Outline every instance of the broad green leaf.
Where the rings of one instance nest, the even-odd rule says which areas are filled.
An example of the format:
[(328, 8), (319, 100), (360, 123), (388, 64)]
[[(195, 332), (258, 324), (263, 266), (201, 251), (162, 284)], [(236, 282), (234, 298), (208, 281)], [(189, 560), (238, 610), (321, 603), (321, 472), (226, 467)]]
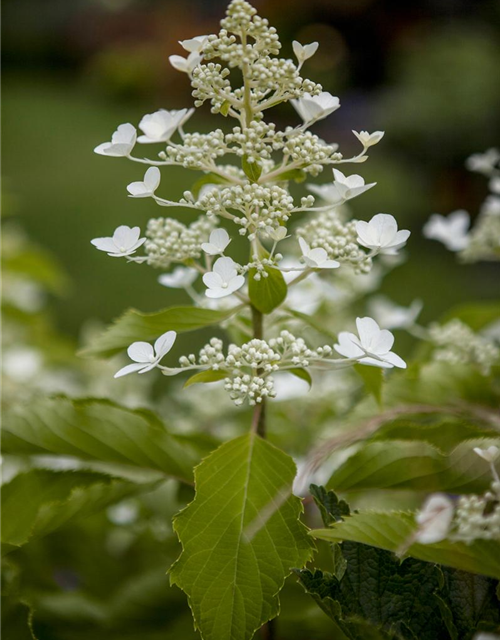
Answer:
[(336, 491), (345, 491), (367, 489), (407, 489), (423, 491), (446, 491), (456, 493), (483, 493), (491, 484), (491, 473), (487, 464), (472, 451), (475, 446), (485, 447), (492, 445), (500, 446), (500, 438), (494, 439), (468, 440), (461, 443), (448, 454), (444, 454), (427, 442), (419, 442), (400, 440), (362, 443), (357, 450), (334, 471), (327, 485)]
[(291, 458), (258, 436), (248, 434), (224, 444), (201, 463), (195, 470), (196, 499), (175, 517), (174, 526), (183, 547), (182, 554), (171, 570), (171, 581), (186, 592), (196, 623), (204, 640), (249, 640), (262, 624), (276, 616), (279, 610), (278, 594), (291, 568), (303, 566), (311, 556), (312, 548), (307, 539), (306, 530), (298, 519), (302, 510), (301, 501), (290, 493), (296, 470)]
[(459, 305), (451, 309), (445, 314), (441, 320), (443, 323), (451, 320), (457, 318), (466, 324), (475, 331), (479, 331), (496, 320), (500, 319), (500, 302), (496, 301), (468, 303)]
[(382, 368), (363, 365), (355, 365), (354, 369), (362, 379), (364, 383), (367, 392), (373, 396), (380, 407), (382, 403), (382, 389), (384, 378), (383, 370)]
[(36, 469), (18, 475), (2, 487), (2, 528), (1, 532), (2, 552), (8, 552), (25, 544), (32, 538), (43, 536), (77, 517), (84, 517), (101, 510), (110, 504), (140, 490), (141, 485), (115, 478), (104, 474), (88, 471), (57, 471)]
[(2, 432), (3, 453), (27, 455), (54, 454), (107, 463), (116, 463), (151, 470), (189, 482), (193, 479), (193, 468), (213, 447), (213, 442), (205, 437), (193, 437), (170, 434), (164, 425), (151, 411), (126, 409), (110, 401), (93, 399), (75, 400), (59, 397), (52, 399), (39, 399), (9, 412), (4, 418)]
[(282, 273), (278, 269), (270, 267), (265, 267), (265, 272), (269, 275), (258, 280), (253, 279), (256, 273), (256, 269), (250, 269), (248, 279), (248, 290), (250, 299), (253, 305), (261, 312), (265, 314), (269, 314), (285, 300), (287, 295), (287, 286)]
[(288, 370), (288, 372), (292, 374), (298, 378), (303, 380), (307, 382), (310, 388), (312, 385), (312, 379), (310, 374), (306, 369), (299, 367), (295, 368), (293, 368)]
[(228, 372), (223, 370), (208, 370), (199, 372), (190, 377), (184, 384), (185, 389), (193, 384), (202, 383), (209, 383), (219, 381), (224, 379), (228, 376)]
[(245, 174), (249, 179), (250, 181), (254, 183), (258, 181), (262, 173), (262, 166), (257, 162), (250, 162), (245, 154), (242, 158), (242, 168)]
[[(373, 546), (395, 552), (404, 546), (415, 531), (416, 527), (414, 514), (405, 512), (382, 512), (368, 511), (352, 515), (341, 522), (333, 524), (329, 528), (310, 531), (313, 537), (331, 542), (351, 541)], [(429, 562), (452, 567), (460, 570), (500, 579), (500, 542), (488, 540), (477, 540), (469, 544), (445, 540), (438, 543), (426, 545), (416, 543), (411, 545), (405, 555)]]
[(154, 313), (142, 313), (133, 309), (129, 310), (109, 327), (102, 334), (92, 341), (90, 345), (81, 352), (82, 355), (96, 357), (108, 357), (126, 349), (133, 341), (152, 341), (167, 331), (171, 330), (181, 333), (195, 330), (222, 322), (230, 317), (242, 307), (238, 306), (228, 310), (214, 310), (197, 307), (173, 307)]
[(2, 630), (6, 639), (11, 640), (37, 640), (32, 627), (33, 610), (29, 604), (12, 597), (1, 595), (2, 626)]
[(226, 179), (218, 174), (210, 172), (204, 175), (196, 181), (190, 190), (196, 198), (199, 194), (202, 187), (208, 184), (225, 185), (230, 184)]
[(304, 182), (308, 175), (301, 169), (293, 169), (283, 173), (278, 176), (278, 181), (287, 181), (292, 180), (298, 183)]
[(323, 522), (326, 527), (335, 522), (340, 522), (346, 517), (350, 515), (350, 506), (343, 500), (339, 499), (333, 491), (326, 491), (324, 487), (311, 484), (309, 490), (316, 504), (320, 511)]

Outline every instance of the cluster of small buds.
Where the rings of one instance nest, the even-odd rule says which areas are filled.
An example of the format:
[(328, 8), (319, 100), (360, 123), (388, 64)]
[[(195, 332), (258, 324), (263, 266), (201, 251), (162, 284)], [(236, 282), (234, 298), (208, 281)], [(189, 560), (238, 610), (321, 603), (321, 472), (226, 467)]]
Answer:
[(433, 358), (437, 361), (443, 361), (455, 364), (475, 364), (484, 375), (489, 375), (491, 368), (500, 360), (500, 350), (495, 344), (484, 337), (478, 335), (467, 325), (456, 318), (443, 325), (434, 324), (429, 327), (429, 333), (430, 339), (437, 348), (433, 351)]
[[(463, 261), (468, 262), (475, 262), (483, 260), (500, 260), (500, 203), (498, 206), (498, 212), (494, 209), (494, 213), (489, 213), (489, 209), (485, 209), (481, 214), (472, 231), (469, 235), (469, 241), (467, 245), (460, 255)], [(497, 200), (500, 202), (500, 198), (494, 198)]]
[(284, 154), (292, 159), (295, 164), (300, 163), (300, 167), (306, 172), (316, 177), (323, 169), (323, 163), (326, 161), (336, 161), (341, 159), (342, 155), (337, 152), (337, 144), (328, 145), (316, 135), (308, 131), (288, 135), (288, 139), (283, 148)]
[(275, 254), (273, 258), (264, 258), (260, 259), (257, 255), (253, 255), (253, 260), (242, 267), (241, 273), (245, 274), (251, 270), (255, 271), (253, 278), (254, 280), (259, 281), (263, 278), (269, 277), (268, 268), (276, 268), (278, 262), (283, 258), (282, 254)]
[(231, 398), (237, 406), (241, 405), (247, 399), (251, 407), (262, 402), (267, 397), (272, 398), (276, 396), (273, 379), (270, 376), (265, 378), (257, 375), (244, 374), (226, 378), (224, 388), (229, 394)]
[(210, 160), (214, 161), (216, 158), (224, 156), (227, 152), (223, 130), (218, 129), (206, 134), (194, 133), (185, 134), (184, 140), (182, 145), (168, 145), (166, 149), (166, 156), (169, 160), (186, 168), (203, 168), (207, 166), (207, 161)]
[(239, 369), (245, 367), (249, 367), (253, 370), (260, 370), (265, 373), (270, 373), (278, 370), (281, 356), (266, 341), (259, 339), (253, 339), (241, 346), (242, 347), (233, 344), (229, 345), (228, 354), (226, 361), (226, 365), (230, 368), (234, 368)]
[[(264, 397), (275, 397), (273, 377), (269, 375), (279, 369), (280, 356), (265, 340), (254, 339), (241, 346), (230, 344), (224, 366), (231, 371), (232, 375), (225, 379), (225, 388), (236, 405), (240, 405), (247, 399), (250, 405), (254, 405), (263, 401)], [(247, 374), (241, 370), (251, 368), (251, 373)]]
[(455, 515), (455, 521), (456, 533), (455, 538), (469, 542), (479, 539), (494, 540), (500, 540), (500, 483), (493, 481), (491, 490), (486, 493), (482, 496), (475, 495), (463, 496), (459, 499)]
[(310, 80), (301, 77), (295, 64), (290, 59), (274, 58), (267, 56), (258, 59), (250, 68), (250, 78), (254, 86), (253, 93), (254, 99), (259, 100), (265, 97), (270, 90), (285, 94), (289, 98), (300, 98), (305, 94), (316, 95), (320, 94), (322, 90), (322, 86)]
[(178, 262), (182, 263), (189, 259), (198, 259), (202, 254), (201, 244), (207, 241), (211, 232), (217, 224), (217, 219), (201, 216), (194, 222), (188, 226), (172, 218), (159, 218), (149, 220), (146, 232), (147, 239), (144, 245), (147, 256), (147, 263), (153, 267), (168, 268), (171, 263)]
[(210, 100), (212, 106), (211, 113), (219, 113), (225, 102), (231, 100), (232, 96), (230, 82), (228, 78), (230, 71), (228, 68), (224, 68), (219, 64), (209, 63), (205, 65), (198, 65), (193, 71), (191, 79), (193, 90), (192, 95), (195, 100), (195, 106), (200, 108), (206, 100)]
[[(249, 162), (255, 162), (261, 165), (261, 159), (271, 159), (271, 155), (273, 151), (279, 149), (282, 145), (280, 142), (280, 136), (276, 134), (276, 126), (272, 123), (266, 123), (262, 121), (253, 121), (249, 126), (244, 129), (240, 127), (234, 127), (231, 133), (226, 135), (226, 144), (235, 154), (241, 157), (245, 156)], [(236, 144), (236, 148), (231, 146)]]
[(286, 362), (298, 367), (308, 367), (311, 359), (315, 360), (330, 356), (334, 352), (330, 346), (326, 345), (313, 350), (308, 347), (303, 338), (297, 338), (287, 330), (280, 331), (279, 337), (269, 340), (269, 346), (281, 352), (281, 356), (282, 362)]
[(356, 220), (342, 222), (335, 211), (331, 210), (319, 214), (304, 225), (296, 229), (297, 236), (304, 238), (311, 248), (322, 248), (328, 253), (328, 258), (351, 265), (357, 273), (367, 274), (372, 268), (372, 261), (360, 247), (357, 240)]
[(221, 22), (222, 29), (231, 33), (240, 35), (245, 34), (255, 40), (257, 49), (264, 54), (272, 54), (277, 55), (281, 47), (276, 29), (269, 26), (268, 20), (257, 15), (257, 11), (254, 7), (244, 0), (233, 0), (229, 5), (225, 17)]
[[(199, 200), (199, 206), (207, 211), (208, 216), (226, 215), (233, 218), (234, 222), (242, 227), (240, 231), (241, 235), (250, 234), (248, 239), (253, 239), (255, 231), (269, 227), (276, 228), (287, 221), (294, 208), (293, 199), (285, 189), (277, 186), (265, 186), (252, 183), (253, 184), (237, 185), (221, 189), (213, 189)], [(227, 210), (235, 210), (241, 212), (242, 216), (231, 216)]]
[[(225, 361), (225, 357), (223, 351), (223, 341), (215, 337), (199, 351), (198, 364), (208, 366), (213, 370), (217, 370), (224, 367)], [(179, 360), (180, 367), (188, 367), (195, 366), (197, 363), (196, 357), (193, 353), (188, 356), (182, 356)]]

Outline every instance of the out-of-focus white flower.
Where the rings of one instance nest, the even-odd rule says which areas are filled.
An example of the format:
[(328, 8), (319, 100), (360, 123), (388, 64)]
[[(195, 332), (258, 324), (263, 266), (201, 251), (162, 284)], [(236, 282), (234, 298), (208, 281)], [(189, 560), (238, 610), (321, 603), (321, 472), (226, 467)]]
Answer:
[(381, 254), (393, 255), (405, 245), (410, 235), (410, 230), (402, 230), (398, 231), (398, 225), (393, 215), (380, 213), (374, 216), (369, 222), (359, 221), (356, 224), (356, 230), (358, 234), (358, 243)]
[(306, 265), (312, 268), (330, 269), (339, 267), (340, 263), (334, 260), (329, 259), (327, 251), (320, 247), (311, 249), (308, 243), (300, 236), (298, 240), (302, 253), (302, 259)]
[(200, 53), (202, 50), (208, 39), (208, 35), (203, 35), (201, 36), (197, 36), (190, 39), (183, 40), (178, 42), (184, 49), (190, 53)]
[(179, 266), (174, 269), (173, 272), (163, 274), (158, 277), (158, 282), (162, 285), (171, 288), (179, 288), (179, 289), (188, 287), (192, 285), (198, 276), (198, 271), (192, 268)]
[(222, 255), (224, 251), (231, 241), (228, 232), (224, 229), (216, 229), (211, 232), (210, 237), (208, 243), (202, 243), (201, 247), (204, 252), (210, 255)]
[(481, 208), (481, 214), (492, 216), (500, 216), (500, 197), (493, 195), (489, 195), (485, 200)]
[(133, 523), (137, 520), (139, 513), (138, 505), (135, 501), (127, 500), (111, 506), (107, 509), (106, 513), (109, 520), (116, 525), (129, 525)]
[(477, 447), (473, 449), (476, 454), (487, 462), (492, 463), (497, 459), (500, 454), (500, 449), (493, 445), (485, 449)]
[(118, 157), (125, 157), (129, 156), (136, 142), (137, 134), (135, 127), (131, 123), (126, 123), (118, 126), (117, 130), (113, 133), (111, 142), (103, 143), (94, 148), (94, 152), (103, 155)]
[(292, 44), (294, 53), (300, 65), (302, 65), (305, 61), (313, 56), (316, 52), (319, 46), (319, 42), (314, 42), (309, 44), (303, 45), (298, 42), (294, 40)]
[(245, 282), (244, 276), (238, 275), (237, 264), (229, 257), (221, 257), (214, 263), (213, 270), (203, 275), (203, 281), (207, 288), (205, 295), (209, 298), (221, 298), (230, 295), (242, 287)]
[(15, 346), (4, 350), (3, 357), (2, 366), (4, 374), (16, 382), (25, 382), (33, 378), (41, 372), (43, 364), (43, 357), (39, 351), (27, 346)]
[(325, 118), (340, 107), (340, 102), (338, 97), (333, 96), (328, 92), (322, 92), (317, 96), (313, 96), (307, 93), (301, 98), (290, 101), (302, 119), (305, 124), (311, 124), (317, 121)]
[(280, 401), (296, 399), (307, 395), (310, 389), (308, 382), (293, 375), (285, 371), (284, 371), (273, 374), (274, 386), (276, 393), (276, 400)]
[(131, 197), (141, 198), (153, 196), (160, 183), (161, 177), (160, 170), (155, 166), (149, 167), (145, 173), (143, 181), (138, 181), (131, 183), (126, 187)]
[(158, 366), (161, 360), (171, 349), (176, 339), (177, 335), (175, 331), (168, 331), (163, 334), (155, 341), (154, 346), (146, 342), (135, 342), (130, 345), (127, 350), (128, 355), (134, 363), (126, 366), (119, 370), (114, 376), (116, 378), (132, 373), (137, 372), (142, 374), (149, 371)]
[(169, 141), (172, 136), (178, 128), (184, 124), (193, 113), (194, 109), (169, 110), (161, 109), (151, 114), (147, 114), (140, 120), (139, 127), (145, 134), (138, 137), (138, 142), (150, 144)]
[(131, 255), (146, 241), (146, 238), (140, 238), (140, 227), (135, 227), (131, 228), (125, 225), (117, 227), (112, 237), (95, 238), (90, 242), (98, 249), (107, 252), (108, 256), (119, 257)]
[[(327, 298), (332, 286), (319, 277), (317, 273), (312, 273), (308, 278), (297, 283), (290, 287), (287, 294), (286, 303), (289, 308), (306, 314), (311, 314), (315, 313), (323, 301)], [(289, 284), (297, 275), (292, 272), (284, 272), (284, 280)], [(285, 259), (279, 265), (285, 266)]]
[(337, 189), (333, 182), (320, 185), (312, 184), (306, 185), (307, 189), (324, 200), (326, 202), (333, 205), (337, 205), (341, 203), (341, 198)]
[(495, 166), (500, 160), (500, 151), (495, 148), (491, 148), (483, 153), (479, 153), (473, 154), (466, 159), (466, 166), (469, 170), (488, 175), (494, 170)]
[(500, 176), (495, 176), (490, 179), (489, 184), (489, 188), (493, 193), (498, 194), (500, 195)]
[(391, 351), (394, 341), (394, 336), (390, 331), (381, 329), (375, 320), (369, 317), (356, 318), (356, 324), (359, 336), (349, 332), (341, 332), (338, 336), (338, 344), (334, 345), (335, 350), (341, 355), (350, 359), (356, 359), (359, 363), (384, 368), (390, 368), (395, 367), (406, 368), (406, 363), (396, 354)]
[(438, 214), (433, 214), (424, 226), (423, 231), (424, 236), (428, 238), (440, 241), (451, 251), (461, 251), (469, 244), (468, 231), (470, 224), (470, 215), (464, 210), (457, 210), (446, 217)]
[(488, 633), (479, 633), (474, 636), (473, 640), (500, 640), (500, 636), (494, 634)]
[(388, 299), (382, 296), (375, 296), (369, 303), (369, 308), (371, 313), (380, 326), (386, 329), (391, 329), (406, 328), (412, 326), (415, 322), (423, 307), (422, 300), (414, 300), (409, 307), (405, 307), (397, 305)]
[(365, 148), (378, 144), (383, 137), (385, 132), (381, 131), (376, 131), (370, 134), (366, 131), (362, 131), (358, 132), (353, 130), (352, 132)]
[(177, 55), (173, 55), (169, 57), (170, 64), (177, 70), (189, 74), (201, 63), (202, 59), (202, 55), (196, 51), (192, 51), (187, 58)]
[(265, 230), (267, 234), (270, 238), (276, 242), (278, 242), (286, 238), (287, 234), (287, 228), (283, 226), (279, 226), (278, 228), (269, 227), (268, 225)]
[(419, 525), (419, 529), (415, 535), (415, 541), (421, 544), (431, 544), (439, 542), (443, 540), (447, 537), (454, 514), (454, 504), (446, 495), (437, 493), (429, 496), (416, 516), (416, 521)]

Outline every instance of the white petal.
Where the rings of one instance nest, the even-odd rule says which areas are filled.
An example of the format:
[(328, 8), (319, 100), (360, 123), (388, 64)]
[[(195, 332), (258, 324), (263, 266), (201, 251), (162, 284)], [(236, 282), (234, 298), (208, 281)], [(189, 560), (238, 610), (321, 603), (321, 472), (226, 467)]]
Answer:
[(380, 332), (379, 326), (375, 320), (369, 317), (365, 317), (361, 318), (358, 317), (356, 320), (356, 324), (361, 344), (366, 349), (371, 349), (372, 341), (377, 338)]
[(143, 363), (149, 363), (154, 356), (154, 351), (152, 345), (146, 342), (139, 341), (133, 343), (128, 347), (127, 352), (130, 359), (136, 362)]
[(123, 248), (127, 249), (131, 246), (136, 243), (140, 235), (140, 227), (135, 227), (131, 228), (125, 225), (121, 225), (115, 229), (113, 236), (113, 240), (115, 244), (119, 249)]
[(91, 240), (91, 244), (95, 246), (99, 250), (107, 252), (116, 252), (116, 246), (112, 238), (106, 237), (108, 238), (102, 237), (104, 238), (96, 238)]
[(392, 347), (394, 343), (394, 335), (389, 331), (383, 328), (379, 333), (372, 342), (371, 348), (375, 354), (380, 355), (388, 353)]
[(202, 278), (205, 285), (211, 289), (216, 289), (221, 287), (224, 283), (223, 279), (219, 274), (212, 271), (204, 274)]
[(228, 232), (224, 229), (216, 229), (210, 233), (210, 243), (216, 246), (222, 251), (226, 248), (231, 241)]
[(383, 355), (384, 360), (394, 366), (400, 368), (405, 369), (407, 366), (404, 360), (399, 356), (393, 352), (389, 352), (389, 353)]
[(177, 335), (175, 331), (167, 331), (156, 340), (154, 344), (154, 349), (157, 359), (159, 360), (170, 351), (176, 339)]
[(374, 231), (368, 222), (364, 221), (356, 221), (356, 229), (358, 236), (358, 242), (363, 246), (370, 248), (377, 246), (377, 241), (374, 235)]
[(355, 344), (356, 336), (349, 332), (340, 332), (338, 335), (338, 344), (334, 344), (334, 348), (339, 354), (349, 358), (357, 358), (364, 355), (364, 352)]
[(153, 195), (150, 189), (147, 188), (143, 181), (137, 181), (127, 185), (127, 190), (132, 197), (149, 197)]
[(307, 256), (310, 252), (310, 248), (308, 244), (303, 237), (299, 237), (298, 240), (303, 256)]
[(238, 290), (244, 285), (245, 281), (245, 277), (242, 275), (238, 275), (233, 278), (232, 278), (228, 284), (228, 288), (230, 291), (232, 293)]
[(154, 191), (158, 188), (161, 179), (161, 175), (160, 171), (158, 167), (152, 166), (146, 172), (144, 178), (144, 184), (148, 187), (150, 191), (154, 193)]
[(118, 378), (131, 373), (136, 372), (143, 368), (145, 366), (142, 364), (130, 364), (122, 368), (116, 373), (115, 372), (114, 378)]
[(187, 70), (187, 59), (182, 57), (182, 56), (177, 55), (173, 55), (169, 57), (170, 64), (177, 70), (182, 72), (186, 72)]
[(228, 282), (237, 275), (236, 263), (229, 257), (220, 257), (214, 264), (213, 271), (222, 277), (223, 282)]
[(202, 250), (209, 255), (219, 255), (221, 252), (219, 248), (213, 244), (209, 243), (202, 243), (201, 246)]

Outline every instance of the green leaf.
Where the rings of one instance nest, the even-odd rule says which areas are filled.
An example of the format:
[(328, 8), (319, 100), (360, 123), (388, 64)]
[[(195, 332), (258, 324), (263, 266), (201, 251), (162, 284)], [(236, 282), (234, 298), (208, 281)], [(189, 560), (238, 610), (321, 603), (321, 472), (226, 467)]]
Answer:
[[(331, 542), (351, 541), (373, 546), (395, 552), (407, 542), (415, 531), (416, 527), (414, 514), (406, 512), (382, 512), (368, 511), (352, 515), (341, 522), (332, 524), (330, 528), (314, 530), (310, 532), (313, 537)], [(416, 543), (411, 545), (405, 555), (429, 562), (440, 564), (461, 570), (500, 579), (500, 543), (492, 540), (476, 540), (469, 544), (445, 540), (438, 543), (426, 545)]]
[(282, 273), (278, 269), (266, 266), (264, 271), (269, 275), (258, 280), (253, 279), (256, 273), (256, 269), (249, 269), (248, 286), (249, 296), (252, 303), (258, 310), (265, 314), (269, 314), (285, 300), (287, 295), (287, 286)]
[(2, 626), (2, 630), (6, 638), (10, 640), (37, 640), (32, 627), (33, 610), (30, 605), (23, 601), (18, 600), (12, 597), (1, 595)]
[(168, 330), (172, 330), (179, 333), (191, 331), (219, 323), (230, 317), (242, 307), (238, 306), (227, 310), (213, 310), (196, 307), (173, 307), (154, 313), (143, 313), (133, 309), (129, 310), (109, 327), (99, 336), (92, 341), (90, 345), (80, 353), (85, 356), (102, 357), (111, 356), (125, 349), (134, 341), (149, 341), (157, 338)]
[(126, 465), (151, 470), (189, 482), (193, 479), (193, 466), (214, 447), (214, 443), (206, 437), (183, 436), (170, 434), (164, 425), (151, 411), (127, 409), (107, 400), (74, 400), (60, 397), (52, 399), (38, 399), (11, 411), (5, 416), (2, 431), (2, 445), (4, 453), (23, 455), (52, 454), (75, 457), (79, 459)]
[(479, 331), (496, 320), (500, 319), (500, 303), (496, 301), (491, 301), (487, 302), (467, 303), (456, 306), (451, 309), (441, 318), (441, 322), (444, 323), (453, 319), (457, 318), (466, 324), (475, 331)]
[(277, 178), (279, 182), (292, 180), (297, 183), (301, 183), (305, 181), (308, 175), (301, 169), (293, 169), (280, 174)]
[(475, 446), (485, 447), (492, 445), (500, 446), (500, 438), (492, 439), (468, 440), (461, 443), (448, 454), (444, 454), (428, 442), (415, 442), (403, 440), (395, 440), (380, 442), (369, 442), (359, 445), (358, 449), (334, 471), (327, 485), (337, 491), (346, 491), (366, 489), (408, 489), (422, 491), (444, 491), (456, 493), (483, 493), (491, 484), (491, 474), (487, 465), (472, 451)]
[(193, 384), (202, 383), (209, 383), (219, 381), (224, 379), (228, 376), (228, 372), (223, 370), (205, 370), (197, 373), (193, 375), (185, 382), (184, 387), (185, 389)]
[(379, 407), (382, 405), (382, 389), (384, 378), (383, 370), (382, 368), (363, 365), (355, 365), (354, 369), (362, 379), (364, 383), (367, 392), (371, 394), (375, 399)]
[(262, 167), (257, 161), (250, 162), (247, 155), (242, 156), (242, 168), (245, 174), (249, 179), (250, 181), (254, 183), (258, 181), (262, 173)]
[(254, 434), (248, 434), (224, 444), (201, 463), (195, 470), (196, 499), (175, 517), (174, 526), (183, 547), (183, 552), (171, 569), (171, 581), (186, 592), (198, 628), (204, 640), (248, 640), (262, 624), (276, 616), (279, 610), (278, 594), (291, 568), (303, 566), (311, 556), (312, 548), (307, 539), (306, 528), (300, 523), (301, 503), (291, 492), (296, 469), (291, 458)]
[(311, 484), (309, 490), (316, 504), (320, 511), (323, 522), (326, 527), (335, 522), (340, 522), (346, 517), (350, 515), (350, 507), (344, 500), (340, 500), (333, 491), (327, 491), (324, 487)]
[(190, 189), (191, 193), (197, 198), (202, 187), (208, 184), (225, 185), (231, 184), (223, 177), (218, 174), (210, 172), (204, 175), (196, 181)]
[(110, 504), (140, 490), (141, 485), (115, 478), (104, 474), (88, 471), (58, 471), (37, 469), (19, 475), (2, 487), (2, 527), (1, 536), (3, 553), (22, 546), (30, 540), (47, 534), (77, 517), (84, 517), (101, 510)]
[(292, 374), (298, 378), (303, 380), (307, 382), (310, 388), (312, 385), (312, 379), (310, 374), (306, 369), (299, 367), (295, 368), (293, 368), (288, 370), (288, 372)]

